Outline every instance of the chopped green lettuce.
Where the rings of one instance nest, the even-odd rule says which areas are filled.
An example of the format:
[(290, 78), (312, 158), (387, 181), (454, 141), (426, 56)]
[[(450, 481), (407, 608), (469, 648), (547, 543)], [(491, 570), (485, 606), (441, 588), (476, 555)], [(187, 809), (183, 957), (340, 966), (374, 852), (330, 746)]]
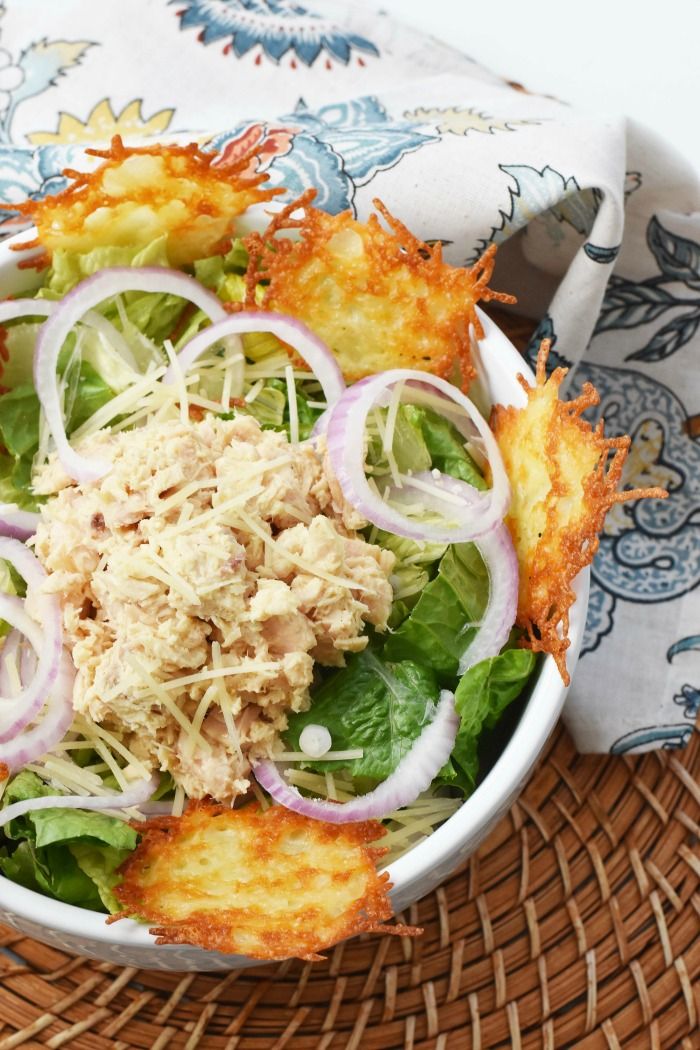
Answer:
[(536, 665), (536, 655), (529, 650), (513, 648), (473, 666), (462, 678), (455, 693), (455, 705), (460, 718), (460, 725), (450, 761), (441, 773), (440, 780), (462, 789), (466, 795), (470, 794), (476, 785), (479, 763), (479, 750), (485, 730), (494, 730), (508, 705), (520, 695)]
[(431, 409), (419, 406), (407, 405), (404, 410), (408, 418), (421, 433), (429, 454), (431, 467), (464, 481), (481, 490), (485, 490), (487, 486), (479, 469), (465, 448), (463, 438), (451, 423)]
[(124, 246), (102, 246), (83, 253), (53, 250), (51, 264), (44, 286), (37, 295), (41, 298), (61, 299), (78, 283), (85, 278), (110, 267), (170, 266), (167, 251), (167, 235), (163, 235), (144, 247)]
[[(333, 675), (316, 691), (311, 709), (307, 712), (291, 715), (285, 738), (287, 745), (294, 750), (299, 750), (299, 737), (306, 724), (320, 724), (326, 726), (331, 734), (333, 750), (363, 749), (363, 757), (346, 763), (353, 776), (382, 781), (394, 770), (427, 723), (432, 719), (439, 696), (439, 687), (435, 676), (429, 668), (410, 661), (390, 662), (369, 648), (349, 658), (347, 667)], [(338, 762), (309, 762), (309, 768), (336, 770), (340, 767)]]
[[(0, 501), (13, 502), (26, 509), (35, 509), (37, 505), (31, 490), (31, 465), (39, 443), (40, 403), (32, 385), (23, 384), (0, 396), (0, 442), (6, 451), (0, 454)], [(69, 416), (67, 432), (71, 433), (103, 405), (112, 399), (114, 392), (89, 363), (83, 361), (75, 371), (73, 380), (69, 385)]]
[(230, 249), (225, 255), (218, 255), (196, 261), (194, 265), (194, 275), (204, 285), (214, 291), (224, 301), (242, 301), (245, 296), (245, 283), (243, 277), (246, 271), (248, 262), (248, 254), (241, 240), (234, 240)]
[[(479, 468), (465, 448), (463, 438), (450, 422), (431, 409), (411, 404), (400, 404), (397, 410), (393, 434), (392, 453), (399, 470), (417, 472), (435, 469), (469, 483), (482, 491), (487, 487)], [(389, 470), (382, 444), (382, 436), (375, 434), (369, 442), (367, 454), (367, 463), (374, 468)], [(381, 410), (382, 417), (386, 420), (387, 410)]]
[[(127, 823), (99, 812), (54, 807), (30, 812), (9, 822), (0, 832), (0, 872), (14, 881), (64, 902), (98, 910), (117, 910), (112, 891), (118, 880), (116, 870), (137, 845), (137, 834)], [(3, 806), (19, 801), (51, 795), (56, 793), (33, 773), (25, 770), (10, 780), (3, 797)]]
[(389, 620), (389, 627), (394, 630), (404, 621), (429, 582), (435, 575), (439, 561), (447, 549), (446, 545), (417, 541), (397, 536), (387, 532), (374, 530), (369, 537), (371, 541), (394, 553), (396, 560), (391, 577), (391, 581), (394, 592), (394, 599)]
[(11, 854), (0, 848), (0, 872), (14, 882), (63, 902), (94, 910), (104, 911), (105, 907), (96, 885), (79, 866), (68, 846), (59, 845), (38, 850), (30, 839), (22, 840)]
[(395, 661), (407, 659), (418, 660), (433, 670), (448, 688), (457, 676), (459, 660), (474, 636), (476, 629), (474, 625), (480, 621), (488, 600), (488, 573), (474, 544), (452, 545), (441, 560), (437, 575), (424, 589), (410, 614), (388, 639), (384, 651), (386, 658)]
[(121, 880), (118, 871), (119, 866), (126, 860), (132, 850), (127, 848), (121, 849), (84, 840), (70, 843), (68, 848), (81, 871), (94, 885), (105, 909), (112, 914), (121, 911), (121, 905), (113, 892)]
[[(264, 428), (286, 433), (290, 438), (290, 421), (287, 385), (282, 379), (269, 379), (255, 399), (246, 407), (246, 411), (256, 419)], [(299, 440), (303, 441), (309, 437), (314, 426), (322, 411), (311, 407), (300, 382), (295, 384)]]
[[(179, 297), (164, 293), (130, 292), (101, 307), (101, 312), (121, 329), (141, 364), (162, 357), (159, 348), (166, 338), (181, 337), (177, 327), (187, 318), (187, 334), (194, 334), (206, 318), (200, 311), (192, 311), (188, 303)], [(121, 267), (170, 266), (166, 243), (168, 238), (164, 235), (143, 248), (136, 248), (131, 246), (99, 247), (85, 253), (55, 251), (45, 284), (38, 293), (39, 298), (60, 299), (80, 280), (108, 267)]]

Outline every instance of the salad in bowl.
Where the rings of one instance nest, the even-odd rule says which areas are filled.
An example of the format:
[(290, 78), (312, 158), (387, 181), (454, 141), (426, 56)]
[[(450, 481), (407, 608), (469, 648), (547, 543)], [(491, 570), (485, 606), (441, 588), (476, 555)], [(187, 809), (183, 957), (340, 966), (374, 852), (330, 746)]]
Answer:
[[(312, 191), (281, 208), (247, 156), (233, 165), (192, 145), (127, 149), (117, 138), (91, 174), (68, 172), (69, 187), (53, 197), (15, 206), (36, 225), (3, 247), (0, 358), (0, 906), (11, 923), (49, 914), (48, 931), (83, 931), (77, 946), (100, 955), (112, 945), (193, 945), (187, 969), (217, 951), (230, 960), (317, 958), (326, 947), (361, 931), (420, 932), (390, 920), (394, 911), (426, 892), (467, 854), (519, 789), (560, 710), (585, 619), (585, 577), (606, 512), (614, 502), (664, 493), (618, 490), (629, 439), (608, 439), (581, 416), (597, 399), (590, 386), (574, 401), (560, 400), (561, 368), (547, 378), (545, 343), (534, 376), (476, 303), (513, 300), (490, 289), (494, 248), (468, 270), (445, 264), (440, 245), (420, 241), (380, 203), (368, 222), (315, 209)], [(514, 734), (498, 745), (499, 725), (510, 705), (529, 697)], [(500, 754), (487, 776), (479, 766), (486, 750)]]

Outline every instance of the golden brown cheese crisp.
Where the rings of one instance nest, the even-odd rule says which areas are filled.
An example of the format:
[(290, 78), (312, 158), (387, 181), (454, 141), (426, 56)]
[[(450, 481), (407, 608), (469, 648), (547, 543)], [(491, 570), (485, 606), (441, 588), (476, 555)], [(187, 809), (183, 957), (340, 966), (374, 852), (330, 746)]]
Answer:
[(388, 874), (376, 872), (376, 860), (387, 851), (371, 844), (385, 833), (378, 822), (333, 825), (301, 816), (277, 805), (264, 811), (255, 803), (235, 810), (209, 802), (191, 804), (182, 817), (155, 818), (137, 827), (143, 839), (121, 869), (123, 880), (114, 892), (125, 909), (117, 918), (129, 915), (155, 925), (151, 930), (161, 944), (193, 944), (209, 950), (277, 960), (292, 957), (318, 961), (320, 951), (345, 938), (367, 931), (413, 934), (420, 931), (407, 927), (382, 925), (391, 915)]
[(40, 200), (30, 200), (10, 206), (33, 220), (38, 230), (37, 239), (17, 247), (42, 247), (42, 255), (31, 262), (49, 262), (52, 251), (86, 252), (100, 246), (144, 246), (166, 234), (168, 258), (172, 266), (182, 266), (225, 249), (234, 230), (234, 220), (252, 204), (270, 199), (280, 190), (259, 188), (266, 174), (245, 174), (251, 159), (250, 153), (231, 164), (223, 164), (216, 153), (202, 152), (195, 143), (184, 146), (159, 145), (127, 149), (116, 135), (109, 150), (89, 149), (85, 151), (105, 161), (91, 174), (68, 169), (62, 173), (74, 181), (63, 191)]
[[(442, 259), (442, 244), (430, 245), (418, 239), (376, 199), (373, 203), (390, 228), (383, 227), (374, 213), (366, 223), (355, 220), (349, 211), (333, 216), (310, 206), (316, 191), (311, 189), (276, 215), (265, 232), (245, 238), (250, 257), (247, 305), (289, 314), (303, 321), (335, 352), (346, 380), (354, 381), (373, 373), (396, 367), (417, 368), (460, 381), (466, 390), (475, 373), (470, 356), (469, 324), (482, 334), (474, 305), (479, 301), (514, 302), (514, 298), (487, 288), (494, 266), (495, 246), (491, 246), (471, 269), (448, 266)], [(257, 301), (256, 291), (259, 280), (268, 282), (261, 302)], [(299, 239), (276, 236), (285, 229), (298, 230)]]
[(535, 386), (531, 387), (522, 376), (517, 377), (527, 394), (527, 405), (522, 408), (496, 406), (490, 419), (512, 488), (512, 501), (506, 522), (513, 540), (519, 563), (519, 588), (517, 624), (527, 632), (522, 645), (553, 655), (565, 684), (570, 683), (566, 663), (570, 609), (575, 599), (572, 582), (582, 568), (593, 561), (606, 514), (614, 503), (646, 497), (663, 498), (668, 493), (658, 488), (617, 491), (630, 444), (630, 437), (605, 438), (603, 419), (594, 429), (581, 415), (586, 409), (599, 403), (599, 394), (589, 382), (584, 384), (580, 397), (570, 401), (560, 401), (560, 387), (568, 369), (557, 367), (547, 380), (545, 367), (551, 343), (543, 341), (538, 354)]

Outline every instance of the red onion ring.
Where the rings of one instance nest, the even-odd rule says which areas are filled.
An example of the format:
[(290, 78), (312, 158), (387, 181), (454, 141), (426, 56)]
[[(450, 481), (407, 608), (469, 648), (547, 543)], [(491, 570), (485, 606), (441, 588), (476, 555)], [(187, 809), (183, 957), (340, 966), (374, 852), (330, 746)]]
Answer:
[(0, 648), (0, 696), (13, 696), (13, 687), (7, 668), (8, 662), (14, 659), (16, 662), (20, 654), (20, 648), (22, 640), (22, 633), (16, 629), (12, 629), (6, 637)]
[[(21, 298), (23, 299), (0, 301), (0, 324), (16, 319), (33, 316), (48, 317), (53, 315), (60, 302), (53, 300)], [(136, 362), (129, 346), (121, 332), (106, 318), (94, 310), (88, 310), (81, 322), (93, 328), (106, 338), (122, 356), (132, 368), (136, 369)]]
[[(184, 374), (200, 356), (214, 343), (227, 336), (249, 334), (271, 334), (290, 346), (303, 358), (321, 384), (326, 401), (331, 405), (340, 398), (345, 389), (342, 373), (332, 352), (309, 328), (300, 321), (287, 315), (255, 310), (245, 310), (229, 316), (223, 321), (218, 322), (194, 336), (178, 354), (177, 365)], [(175, 370), (172, 364), (161, 380), (167, 384), (175, 381)]]
[(519, 572), (517, 558), (510, 534), (506, 526), (502, 522), (490, 533), (474, 541), (487, 568), (489, 579), (489, 593), (487, 605), (476, 634), (460, 659), (458, 672), (461, 676), (474, 665), (497, 655), (507, 643), (517, 615)]
[(432, 782), (440, 770), (448, 760), (453, 748), (460, 722), (454, 706), (454, 694), (443, 689), (432, 721), (424, 727), (420, 735), (389, 777), (371, 792), (345, 803), (339, 803), (303, 797), (296, 788), (288, 784), (273, 761), (258, 762), (252, 769), (258, 782), (278, 803), (295, 812), (315, 819), (337, 824), (383, 818), (395, 810), (412, 803)]
[(76, 672), (68, 652), (64, 649), (59, 663), (58, 674), (52, 690), (46, 701), (45, 711), (40, 720), (31, 729), (26, 729), (9, 742), (0, 744), (0, 761), (13, 772), (20, 770), (29, 763), (39, 758), (54, 747), (65, 735), (70, 728), (74, 715), (72, 699), (74, 681)]
[(0, 503), (0, 536), (5, 536), (24, 541), (34, 535), (40, 520), (40, 514), (22, 510), (15, 504), (7, 503)]
[[(517, 614), (519, 571), (517, 557), (510, 534), (505, 524), (500, 523), (487, 534), (473, 541), (478, 550), (487, 569), (489, 580), (488, 602), (476, 635), (460, 659), (458, 673), (462, 675), (475, 664), (498, 654), (507, 642)], [(474, 505), (476, 490), (465, 481), (441, 474), (442, 486), (446, 492), (461, 496), (466, 505)], [(431, 472), (418, 472), (412, 477), (417, 481), (434, 481)], [(410, 488), (399, 490), (393, 489), (392, 494), (400, 498), (409, 494)], [(439, 500), (434, 500), (432, 505), (439, 504)]]
[(130, 291), (171, 294), (192, 301), (213, 322), (224, 320), (228, 316), (219, 299), (191, 277), (164, 267), (142, 268), (120, 267), (100, 271), (76, 285), (55, 307), (39, 333), (34, 360), (35, 387), (53, 437), (60, 462), (68, 475), (80, 483), (96, 480), (107, 472), (109, 464), (86, 458), (75, 451), (69, 444), (62, 415), (56, 375), (58, 356), (66, 338), (74, 326), (94, 307), (105, 300)]
[(49, 808), (61, 808), (98, 810), (109, 809), (127, 809), (147, 801), (157, 789), (160, 779), (157, 773), (150, 778), (137, 782), (126, 791), (116, 794), (101, 796), (81, 796), (65, 795), (45, 796), (16, 802), (0, 810), (0, 827), (29, 812)]
[[(438, 377), (412, 370), (396, 369), (366, 378), (348, 388), (331, 410), (326, 433), (329, 456), (333, 470), (346, 498), (360, 514), (377, 527), (399, 536), (439, 543), (451, 543), (471, 541), (495, 528), (506, 513), (510, 497), (510, 488), (496, 440), (485, 421), (471, 401), (455, 387)], [(409, 391), (419, 394), (421, 389), (431, 388), (463, 409), (469, 417), (469, 424), (451, 419), (462, 435), (473, 439), (472, 423), (483, 442), (493, 477), (493, 488), (482, 493), (475, 490), (473, 498), (460, 509), (460, 523), (452, 527), (428, 524), (412, 519), (386, 503), (367, 481), (364, 468), (365, 428), (368, 414), (397, 383), (405, 383)], [(442, 474), (432, 482), (435, 488), (451, 491)]]
[[(17, 695), (0, 697), (0, 745), (15, 738), (38, 714), (55, 685), (59, 672), (63, 647), (60, 603), (56, 596), (40, 593), (47, 575), (34, 555), (18, 540), (0, 536), (0, 558), (10, 562), (27, 583), (27, 599), (23, 600), (12, 595), (0, 594), (0, 617), (26, 636), (38, 656), (36, 671), (31, 680)], [(41, 619), (41, 625), (27, 613), (27, 604), (36, 607)]]

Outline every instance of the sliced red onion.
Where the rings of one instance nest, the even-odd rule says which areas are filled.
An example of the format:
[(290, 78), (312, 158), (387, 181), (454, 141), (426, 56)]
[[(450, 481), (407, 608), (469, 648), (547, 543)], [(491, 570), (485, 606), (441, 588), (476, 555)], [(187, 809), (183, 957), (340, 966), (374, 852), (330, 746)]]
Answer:
[[(502, 519), (507, 510), (510, 498), (510, 487), (497, 443), (487, 424), (474, 405), (462, 392), (441, 378), (417, 371), (396, 369), (363, 379), (348, 389), (331, 410), (327, 431), (328, 452), (334, 472), (346, 498), (360, 514), (377, 527), (399, 536), (438, 543), (469, 542), (490, 532)], [(421, 390), (429, 388), (453, 402), (467, 413), (468, 419), (460, 421), (450, 413), (451, 421), (466, 438), (474, 438), (474, 427), (482, 440), (491, 471), (494, 486), (485, 492), (474, 491), (474, 497), (462, 507), (451, 505), (451, 512), (459, 515), (459, 521), (453, 526), (425, 523), (410, 517), (388, 504), (380, 494), (370, 486), (365, 475), (364, 460), (366, 420), (371, 410), (378, 405), (386, 405), (388, 394), (397, 383), (403, 383), (419, 403)], [(443, 474), (431, 481), (435, 488), (451, 492)], [(440, 502), (438, 492), (436, 507), (444, 512), (445, 504)], [(429, 506), (429, 499), (424, 496), (422, 502)]]
[[(459, 674), (463, 674), (475, 664), (498, 654), (507, 642), (517, 614), (519, 575), (517, 557), (509, 531), (502, 522), (488, 533), (473, 541), (481, 556), (488, 572), (489, 584), (488, 602), (476, 634), (460, 659)], [(474, 506), (478, 490), (465, 482), (447, 475), (441, 475), (442, 487), (446, 493), (461, 497), (466, 506)], [(411, 481), (421, 484), (435, 481), (432, 472), (418, 472), (409, 479), (406, 487), (400, 490), (392, 488), (392, 498), (409, 500), (412, 496)], [(439, 498), (431, 498), (431, 506), (445, 509), (446, 513), (455, 508), (449, 503), (440, 504)]]
[(228, 316), (219, 299), (191, 277), (164, 267), (142, 268), (120, 267), (100, 271), (76, 285), (55, 307), (39, 333), (34, 360), (34, 377), (36, 390), (55, 444), (59, 459), (67, 474), (79, 482), (93, 481), (104, 475), (109, 468), (106, 463), (86, 458), (75, 451), (68, 442), (61, 407), (56, 372), (58, 356), (66, 338), (75, 325), (96, 305), (117, 295), (132, 291), (171, 294), (191, 301), (213, 322), (224, 320)]
[[(284, 314), (254, 310), (246, 310), (227, 316), (226, 320), (216, 323), (194, 336), (178, 354), (177, 364), (184, 374), (212, 344), (228, 336), (248, 334), (272, 334), (291, 347), (307, 364), (321, 385), (328, 405), (336, 402), (344, 392), (345, 386), (341, 371), (334, 356), (327, 346), (299, 320)], [(164, 383), (173, 383), (176, 375), (172, 364), (162, 379)]]
[[(37, 316), (42, 317), (52, 316), (56, 309), (60, 305), (59, 301), (40, 299), (23, 299), (0, 301), (0, 324), (23, 317)], [(127, 342), (121, 332), (106, 318), (95, 310), (89, 310), (82, 318), (82, 322), (97, 330), (121, 355), (132, 368), (136, 369), (137, 365), (135, 359)]]
[(22, 299), (10, 299), (0, 302), (0, 324), (23, 317), (32, 316), (46, 317), (53, 313), (56, 302), (48, 300), (40, 299), (20, 298)]
[(490, 533), (474, 541), (488, 570), (489, 582), (489, 595), (486, 609), (475, 636), (461, 657), (458, 670), (460, 675), (479, 662), (497, 655), (507, 642), (515, 621), (517, 612), (519, 573), (516, 553), (507, 527), (501, 523)]
[(29, 763), (34, 761), (52, 749), (65, 735), (70, 728), (74, 715), (72, 698), (76, 671), (68, 653), (64, 648), (60, 659), (57, 678), (47, 699), (44, 712), (36, 725), (20, 733), (7, 743), (0, 743), (0, 763), (4, 764), (13, 772), (20, 770)]
[(12, 503), (0, 503), (0, 535), (14, 538), (24, 541), (34, 535), (40, 520), (40, 514), (22, 510)]
[(148, 779), (137, 782), (121, 793), (101, 796), (55, 795), (24, 800), (12, 804), (0, 810), (0, 827), (29, 812), (50, 808), (101, 810), (106, 809), (127, 809), (147, 801), (159, 786), (159, 775), (155, 774)]
[(0, 646), (0, 696), (15, 696), (15, 690), (8, 671), (8, 664), (14, 661), (17, 666), (19, 675), (19, 664), (22, 638), (22, 633), (15, 628), (9, 632)]
[(455, 710), (454, 693), (443, 690), (434, 716), (388, 778), (372, 791), (345, 803), (339, 803), (303, 797), (296, 788), (288, 784), (273, 761), (262, 761), (252, 768), (258, 782), (278, 803), (291, 810), (314, 819), (337, 824), (383, 818), (395, 810), (410, 804), (428, 788), (440, 770), (448, 760), (454, 746), (460, 720)]
[[(59, 673), (62, 651), (62, 635), (60, 603), (56, 596), (43, 594), (41, 588), (46, 578), (46, 573), (34, 555), (18, 540), (0, 536), (0, 558), (10, 562), (27, 583), (27, 601), (12, 595), (0, 594), (0, 617), (25, 636), (37, 654), (38, 658), (35, 674), (16, 696), (0, 696), (0, 744), (11, 740), (35, 719), (53, 688)], [(28, 614), (27, 604), (38, 612), (40, 624)]]
[(330, 417), (330, 410), (326, 409), (317, 419), (311, 431), (310, 438), (312, 441), (321, 436), (326, 434), (328, 428)]
[(473, 666), (482, 661), (498, 655), (507, 642), (516, 619), (518, 600), (519, 570), (516, 552), (508, 529), (502, 522), (492, 532), (474, 541), (488, 571), (489, 583), (489, 593), (487, 605), (475, 636), (461, 657), (458, 672), (461, 676)]

